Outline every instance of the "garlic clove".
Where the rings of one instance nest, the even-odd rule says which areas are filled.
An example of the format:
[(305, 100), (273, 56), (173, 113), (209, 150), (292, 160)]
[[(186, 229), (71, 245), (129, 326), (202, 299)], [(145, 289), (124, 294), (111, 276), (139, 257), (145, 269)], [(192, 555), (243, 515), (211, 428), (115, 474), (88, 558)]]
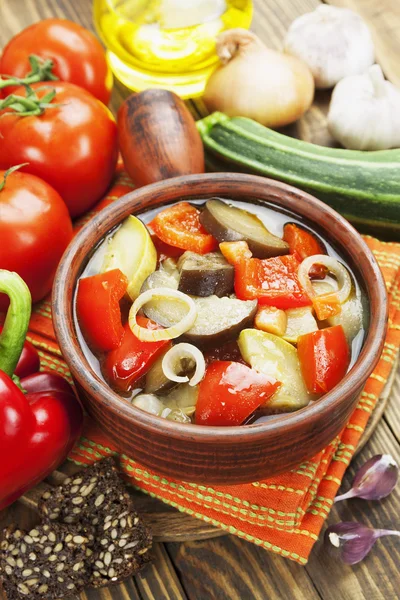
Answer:
[(332, 136), (346, 148), (356, 150), (382, 150), (400, 146), (400, 90), (391, 83), (385, 80), (380, 65), (372, 65), (365, 74), (346, 77), (336, 85), (332, 95), (328, 116), (328, 127)]
[(371, 35), (367, 26), (359, 15), (350, 10), (322, 4), (314, 11), (301, 16), (292, 23), (287, 32), (284, 44), (284, 49), (287, 53), (298, 57), (308, 65), (314, 77), (316, 88), (330, 88), (346, 76), (364, 72), (374, 61), (374, 47)]

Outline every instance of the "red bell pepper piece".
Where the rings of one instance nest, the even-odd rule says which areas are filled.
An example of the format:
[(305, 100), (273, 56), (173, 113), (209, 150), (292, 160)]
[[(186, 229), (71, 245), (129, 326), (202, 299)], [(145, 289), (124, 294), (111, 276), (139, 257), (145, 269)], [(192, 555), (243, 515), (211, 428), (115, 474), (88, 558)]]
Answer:
[(200, 211), (195, 207), (186, 202), (181, 202), (173, 206), (169, 207), (158, 213), (150, 224), (150, 226), (159, 238), (164, 242), (172, 246), (202, 254), (215, 250), (218, 246), (217, 241), (204, 228), (199, 221)]
[(184, 251), (183, 249), (172, 246), (164, 242), (154, 234), (150, 236), (152, 240), (157, 252), (158, 259), (159, 263), (168, 258), (176, 258), (182, 255)]
[[(150, 367), (159, 356), (167, 349), (170, 344), (170, 340), (164, 340), (156, 342), (144, 342), (139, 340), (132, 332), (128, 323), (125, 326), (122, 340), (120, 346), (107, 354), (102, 365), (102, 371), (104, 376), (112, 387), (117, 390), (124, 393), (128, 392), (132, 389), (133, 385)], [(151, 329), (160, 329), (162, 327), (143, 316), (137, 314), (136, 321), (140, 327)]]
[(86, 339), (91, 347), (98, 351), (105, 352), (118, 347), (124, 334), (124, 330), (121, 319), (120, 301), (126, 292), (128, 285), (127, 277), (117, 268), (100, 274), (80, 279), (77, 292), (76, 305), (78, 320)]
[(308, 390), (312, 393), (326, 393), (335, 387), (342, 379), (346, 373), (350, 362), (350, 352), (343, 328), (341, 325), (335, 326), (313, 332), (299, 337), (297, 347), (302, 374)]
[[(326, 254), (324, 247), (319, 242), (316, 237), (304, 229), (293, 223), (287, 223), (284, 227), (283, 239), (289, 244), (290, 254), (296, 257), (299, 262), (310, 256), (321, 254)], [(314, 264), (311, 268), (309, 272), (310, 277), (314, 279), (323, 279), (327, 276), (328, 269), (323, 265)]]
[[(7, 458), (0, 462), (0, 511), (40, 481), (65, 460), (81, 431), (83, 420), (82, 408), (71, 387), (61, 376), (53, 373), (35, 373), (40, 365), (36, 351), (31, 345), (27, 346), (30, 355), (28, 360), (21, 354), (29, 321), (31, 306), (30, 294), (25, 282), (16, 274), (0, 269), (0, 292), (6, 293), (10, 298), (10, 305), (0, 337), (0, 455)], [(15, 370), (24, 375), (19, 384), (23, 390), (10, 378)]]
[(209, 365), (204, 378), (200, 384), (198, 399), (196, 405), (195, 420), (196, 424), (212, 426), (232, 426), (242, 424), (257, 408), (268, 400), (279, 387), (280, 383), (258, 372), (243, 364), (229, 361), (216, 361)]
[(286, 255), (262, 260), (254, 258), (238, 261), (235, 266), (235, 291), (238, 298), (244, 300), (252, 300), (257, 299), (260, 305), (267, 305), (282, 309), (287, 309), (311, 305), (311, 300), (301, 286), (297, 274), (299, 263), (293, 255)]

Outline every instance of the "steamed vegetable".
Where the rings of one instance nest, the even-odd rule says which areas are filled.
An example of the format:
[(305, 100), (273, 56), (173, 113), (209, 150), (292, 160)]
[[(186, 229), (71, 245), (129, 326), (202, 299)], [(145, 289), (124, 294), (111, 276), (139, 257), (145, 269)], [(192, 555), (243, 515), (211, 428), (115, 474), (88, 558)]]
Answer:
[(193, 118), (182, 100), (172, 92), (161, 89), (149, 89), (137, 94), (133, 94), (126, 99), (121, 106), (118, 113), (118, 131), (120, 148), (126, 170), (135, 183), (140, 186), (176, 176), (204, 172), (204, 153), (202, 143)]
[(310, 106), (314, 95), (314, 82), (311, 72), (304, 62), (294, 57), (267, 48), (255, 34), (244, 29), (229, 29), (219, 35), (216, 42), (216, 48), (222, 65), (212, 73), (206, 85), (204, 96), (204, 102), (210, 112), (217, 110), (222, 111), (231, 116), (244, 116), (252, 118), (267, 126), (278, 127), (289, 124), (299, 119)]
[[(162, 340), (151, 342), (142, 341), (135, 336), (132, 332), (128, 324), (126, 324), (123, 331), (123, 336), (119, 346), (107, 354), (102, 362), (102, 371), (105, 378), (114, 389), (124, 393), (131, 391), (139, 378), (147, 372), (156, 359), (168, 349), (170, 342), (167, 340)], [(138, 316), (137, 321), (141, 328), (150, 331), (158, 329), (160, 327), (143, 316)]]
[[(256, 315), (254, 325), (257, 329), (274, 334), (274, 335), (283, 336), (287, 328), (287, 313), (280, 309), (270, 306), (263, 306), (258, 309)], [(294, 310), (303, 310), (301, 309), (291, 309)]]
[[(169, 288), (155, 288), (141, 293), (132, 306), (129, 313), (129, 326), (136, 337), (142, 341), (148, 342), (152, 342), (175, 339), (191, 329), (197, 318), (197, 308), (192, 298), (175, 289)], [(138, 313), (142, 308), (148, 317), (154, 312), (156, 323), (163, 324), (158, 317), (157, 310), (158, 306), (165, 306), (169, 308), (169, 324), (164, 328), (153, 329), (143, 328), (138, 321)]]
[(360, 297), (353, 291), (347, 300), (342, 305), (342, 309), (339, 314), (327, 319), (327, 323), (331, 326), (340, 325), (342, 326), (348, 343), (350, 344), (363, 327), (363, 308), (361, 302)]
[(229, 264), (234, 265), (243, 260), (252, 258), (252, 254), (246, 241), (237, 241), (235, 242), (223, 242), (219, 244), (219, 247), (221, 252)]
[(283, 335), (283, 338), (288, 342), (296, 344), (300, 336), (318, 330), (318, 325), (313, 315), (312, 308), (308, 306), (307, 307), (303, 307), (286, 310), (287, 325)]
[[(313, 234), (297, 224), (291, 223), (284, 224), (283, 233), (283, 239), (289, 244), (290, 254), (294, 255), (300, 262), (309, 256), (325, 254), (326, 250), (324, 244)], [(310, 270), (310, 277), (313, 279), (323, 279), (326, 275), (328, 271), (326, 267), (315, 263)]]
[(220, 297), (228, 295), (233, 291), (234, 275), (234, 269), (224, 258), (220, 253), (212, 252), (202, 255), (187, 251), (180, 258), (178, 262), (178, 268), (180, 272), (179, 286), (179, 290), (188, 294), (205, 297), (212, 295)]
[(126, 293), (128, 282), (126, 277), (118, 268), (107, 272), (80, 279), (76, 297), (76, 309), (79, 324), (90, 346), (94, 349), (101, 352), (109, 351), (118, 347), (124, 334), (124, 329), (121, 322), (121, 316), (120, 301)]
[(372, 229), (375, 236), (380, 231), (391, 235), (393, 239), (400, 236), (400, 180), (398, 176), (400, 161), (400, 150), (365, 152), (324, 147), (302, 141), (268, 129), (249, 119), (241, 118), (232, 118), (220, 113), (215, 113), (197, 122), (207, 152), (211, 152), (211, 157), (223, 158), (223, 171), (230, 167), (233, 170), (242, 169), (289, 183), (309, 192), (336, 209), (359, 228)]
[(191, 386), (185, 383), (178, 386), (168, 393), (169, 394), (162, 399), (164, 406), (172, 410), (178, 410), (186, 415), (191, 416), (195, 412), (199, 391), (199, 386)]
[[(167, 378), (164, 373), (162, 366), (163, 358), (165, 354), (162, 354), (152, 365), (146, 375), (146, 379), (144, 389), (145, 394), (154, 394), (163, 396), (171, 391), (178, 383)], [(190, 365), (185, 361), (181, 361), (180, 370), (176, 369), (177, 374), (182, 375), (188, 372), (192, 372), (194, 369), (189, 369)]]
[(281, 386), (268, 403), (265, 412), (290, 412), (307, 406), (312, 398), (306, 388), (301, 372), (300, 365), (296, 350), (292, 345), (281, 338), (272, 334), (252, 329), (245, 329), (239, 335), (238, 344), (242, 355), (246, 362), (255, 370), (269, 377), (281, 382)]
[(282, 309), (311, 305), (311, 300), (301, 285), (297, 274), (299, 265), (296, 258), (290, 255), (261, 260), (252, 258), (248, 260), (239, 261), (235, 266), (235, 290), (237, 297), (244, 300), (257, 299), (260, 305), (267, 305)]
[(266, 258), (279, 255), (288, 254), (289, 248), (288, 244), (280, 238), (270, 233), (259, 218), (255, 215), (244, 210), (233, 206), (217, 198), (214, 198), (207, 201), (204, 209), (200, 216), (200, 221), (206, 230), (219, 242), (245, 241), (255, 257), (262, 258)]
[(212, 426), (227, 426), (240, 425), (262, 404), (267, 403), (272, 394), (279, 388), (280, 383), (273, 378), (262, 374), (240, 363), (225, 361), (214, 361), (207, 369), (205, 377), (199, 387), (199, 393), (196, 407), (195, 420), (196, 424)]
[[(333, 257), (326, 255), (316, 255), (305, 258), (299, 267), (298, 272), (299, 281), (309, 296), (312, 300), (313, 307), (319, 320), (323, 320), (341, 313), (342, 305), (348, 298), (352, 289), (352, 283), (351, 278), (347, 270), (342, 263)], [(310, 270), (316, 265), (323, 265), (335, 278), (339, 288), (335, 291), (324, 294), (317, 295), (314, 287), (310, 279)]]
[(327, 328), (303, 335), (298, 338), (297, 345), (302, 374), (305, 382), (310, 393), (325, 394), (335, 387), (343, 378), (348, 368), (350, 361), (350, 354), (348, 344), (342, 327), (340, 325)]
[(204, 254), (217, 248), (217, 244), (214, 238), (204, 228), (200, 220), (200, 212), (196, 207), (191, 205), (187, 202), (181, 202), (159, 212), (149, 225), (161, 240), (169, 245), (201, 254)]
[(156, 269), (157, 259), (157, 253), (149, 233), (145, 226), (137, 217), (130, 215), (125, 220), (117, 231), (107, 243), (107, 249), (100, 272), (105, 272), (114, 269), (120, 269), (128, 279), (128, 287), (127, 292), (133, 301), (139, 294), (142, 285), (149, 275)]
[[(197, 314), (194, 324), (182, 335), (182, 339), (203, 348), (224, 343), (236, 339), (243, 327), (251, 326), (257, 307), (257, 301), (242, 301), (234, 298), (210, 296), (205, 298), (193, 298)], [(162, 299), (155, 299), (143, 307), (145, 314), (154, 321), (166, 327), (171, 327), (178, 317), (182, 318), (182, 306), (176, 303)]]
[[(162, 369), (165, 376), (173, 382), (182, 383), (188, 382), (192, 387), (198, 384), (203, 378), (205, 371), (205, 361), (204, 356), (198, 348), (188, 343), (179, 343), (167, 351), (162, 360)], [(186, 375), (182, 375), (182, 365), (187, 365), (186, 371), (190, 371), (194, 370), (193, 374), (190, 378)]]

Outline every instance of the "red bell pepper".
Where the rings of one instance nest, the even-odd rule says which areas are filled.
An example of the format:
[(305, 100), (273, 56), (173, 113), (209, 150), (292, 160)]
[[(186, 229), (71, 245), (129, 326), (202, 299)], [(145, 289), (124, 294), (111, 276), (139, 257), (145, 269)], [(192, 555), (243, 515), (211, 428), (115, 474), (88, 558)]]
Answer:
[[(137, 380), (144, 375), (157, 358), (166, 350), (171, 343), (168, 339), (156, 342), (144, 342), (138, 339), (132, 332), (128, 323), (125, 326), (121, 343), (118, 347), (107, 354), (102, 364), (102, 371), (104, 376), (110, 385), (115, 389), (121, 392), (126, 393), (130, 391)], [(158, 329), (162, 327), (142, 315), (136, 315), (136, 321), (140, 327), (151, 329)]]
[(200, 211), (195, 207), (186, 202), (181, 202), (173, 206), (167, 208), (158, 213), (150, 224), (150, 226), (158, 237), (165, 243), (185, 250), (189, 250), (200, 254), (204, 254), (217, 249), (218, 245), (216, 240), (207, 232), (201, 224), (199, 219), (200, 215)]
[[(40, 481), (64, 461), (80, 433), (83, 421), (83, 413), (82, 408), (71, 387), (62, 377), (54, 373), (36, 373), (40, 363), (33, 347), (29, 344), (25, 344), (25, 357), (23, 351), (24, 341), (29, 321), (31, 306), (30, 293), (25, 283), (16, 273), (0, 270), (0, 292), (6, 293), (10, 298), (10, 304), (0, 338), (0, 456), (4, 457), (0, 462), (0, 511)], [(23, 376), (21, 380), (17, 377), (12, 378), (14, 372), (18, 372)], [(26, 360), (26, 351), (30, 353), (29, 360)]]
[(297, 274), (299, 263), (295, 257), (290, 255), (286, 255), (262, 260), (254, 258), (238, 261), (235, 266), (235, 280), (234, 285), (237, 298), (244, 300), (252, 300), (257, 299), (260, 305), (267, 305), (282, 309), (294, 308), (311, 305), (311, 300), (301, 286)]
[(232, 426), (242, 424), (257, 408), (268, 400), (279, 387), (280, 383), (240, 363), (228, 361), (216, 361), (208, 366), (204, 378), (200, 384), (198, 399), (196, 405), (195, 420), (196, 424), (212, 426)]
[[(284, 227), (283, 239), (289, 244), (290, 254), (296, 257), (299, 262), (310, 256), (326, 253), (324, 247), (319, 242), (315, 236), (301, 227), (293, 223), (287, 223)], [(314, 264), (310, 270), (309, 274), (312, 279), (323, 279), (327, 276), (328, 269), (323, 265)]]
[(158, 262), (162, 262), (164, 260), (168, 258), (175, 258), (179, 257), (183, 254), (184, 250), (170, 245), (164, 242), (154, 234), (150, 236), (156, 249), (158, 258)]
[(303, 378), (309, 391), (316, 394), (326, 393), (335, 387), (342, 379), (346, 373), (350, 362), (350, 352), (342, 325), (332, 327), (322, 329), (299, 337), (297, 347)]
[(121, 319), (120, 301), (126, 292), (128, 285), (128, 279), (118, 268), (100, 274), (80, 279), (77, 292), (76, 307), (78, 320), (87, 341), (93, 349), (103, 353), (118, 347), (124, 334), (124, 330)]

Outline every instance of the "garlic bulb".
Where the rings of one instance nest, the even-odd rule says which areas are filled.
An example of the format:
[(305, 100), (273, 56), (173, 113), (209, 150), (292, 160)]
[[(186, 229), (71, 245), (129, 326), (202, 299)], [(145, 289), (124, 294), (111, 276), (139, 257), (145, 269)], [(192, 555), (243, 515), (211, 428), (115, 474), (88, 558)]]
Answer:
[(315, 10), (296, 19), (290, 26), (285, 39), (284, 48), (286, 52), (303, 60), (309, 67), (314, 77), (316, 88), (330, 88), (346, 76), (362, 73), (374, 63), (374, 48), (372, 39), (369, 29), (360, 16), (353, 11), (323, 4), (319, 6)]
[(374, 65), (364, 74), (347, 77), (338, 83), (333, 92), (328, 115), (328, 127), (331, 135), (345, 147), (349, 149), (360, 150), (382, 150), (400, 146), (400, 90), (391, 83), (385, 80), (380, 65)]
[(231, 29), (218, 35), (216, 46), (218, 55), (222, 64), (211, 75), (207, 83), (203, 98), (209, 112), (220, 111), (231, 117), (238, 116), (248, 117), (268, 127), (278, 127), (291, 123), (300, 118), (312, 103), (314, 92), (314, 84), (311, 72), (303, 62), (296, 58), (267, 48), (255, 34), (243, 29)]

